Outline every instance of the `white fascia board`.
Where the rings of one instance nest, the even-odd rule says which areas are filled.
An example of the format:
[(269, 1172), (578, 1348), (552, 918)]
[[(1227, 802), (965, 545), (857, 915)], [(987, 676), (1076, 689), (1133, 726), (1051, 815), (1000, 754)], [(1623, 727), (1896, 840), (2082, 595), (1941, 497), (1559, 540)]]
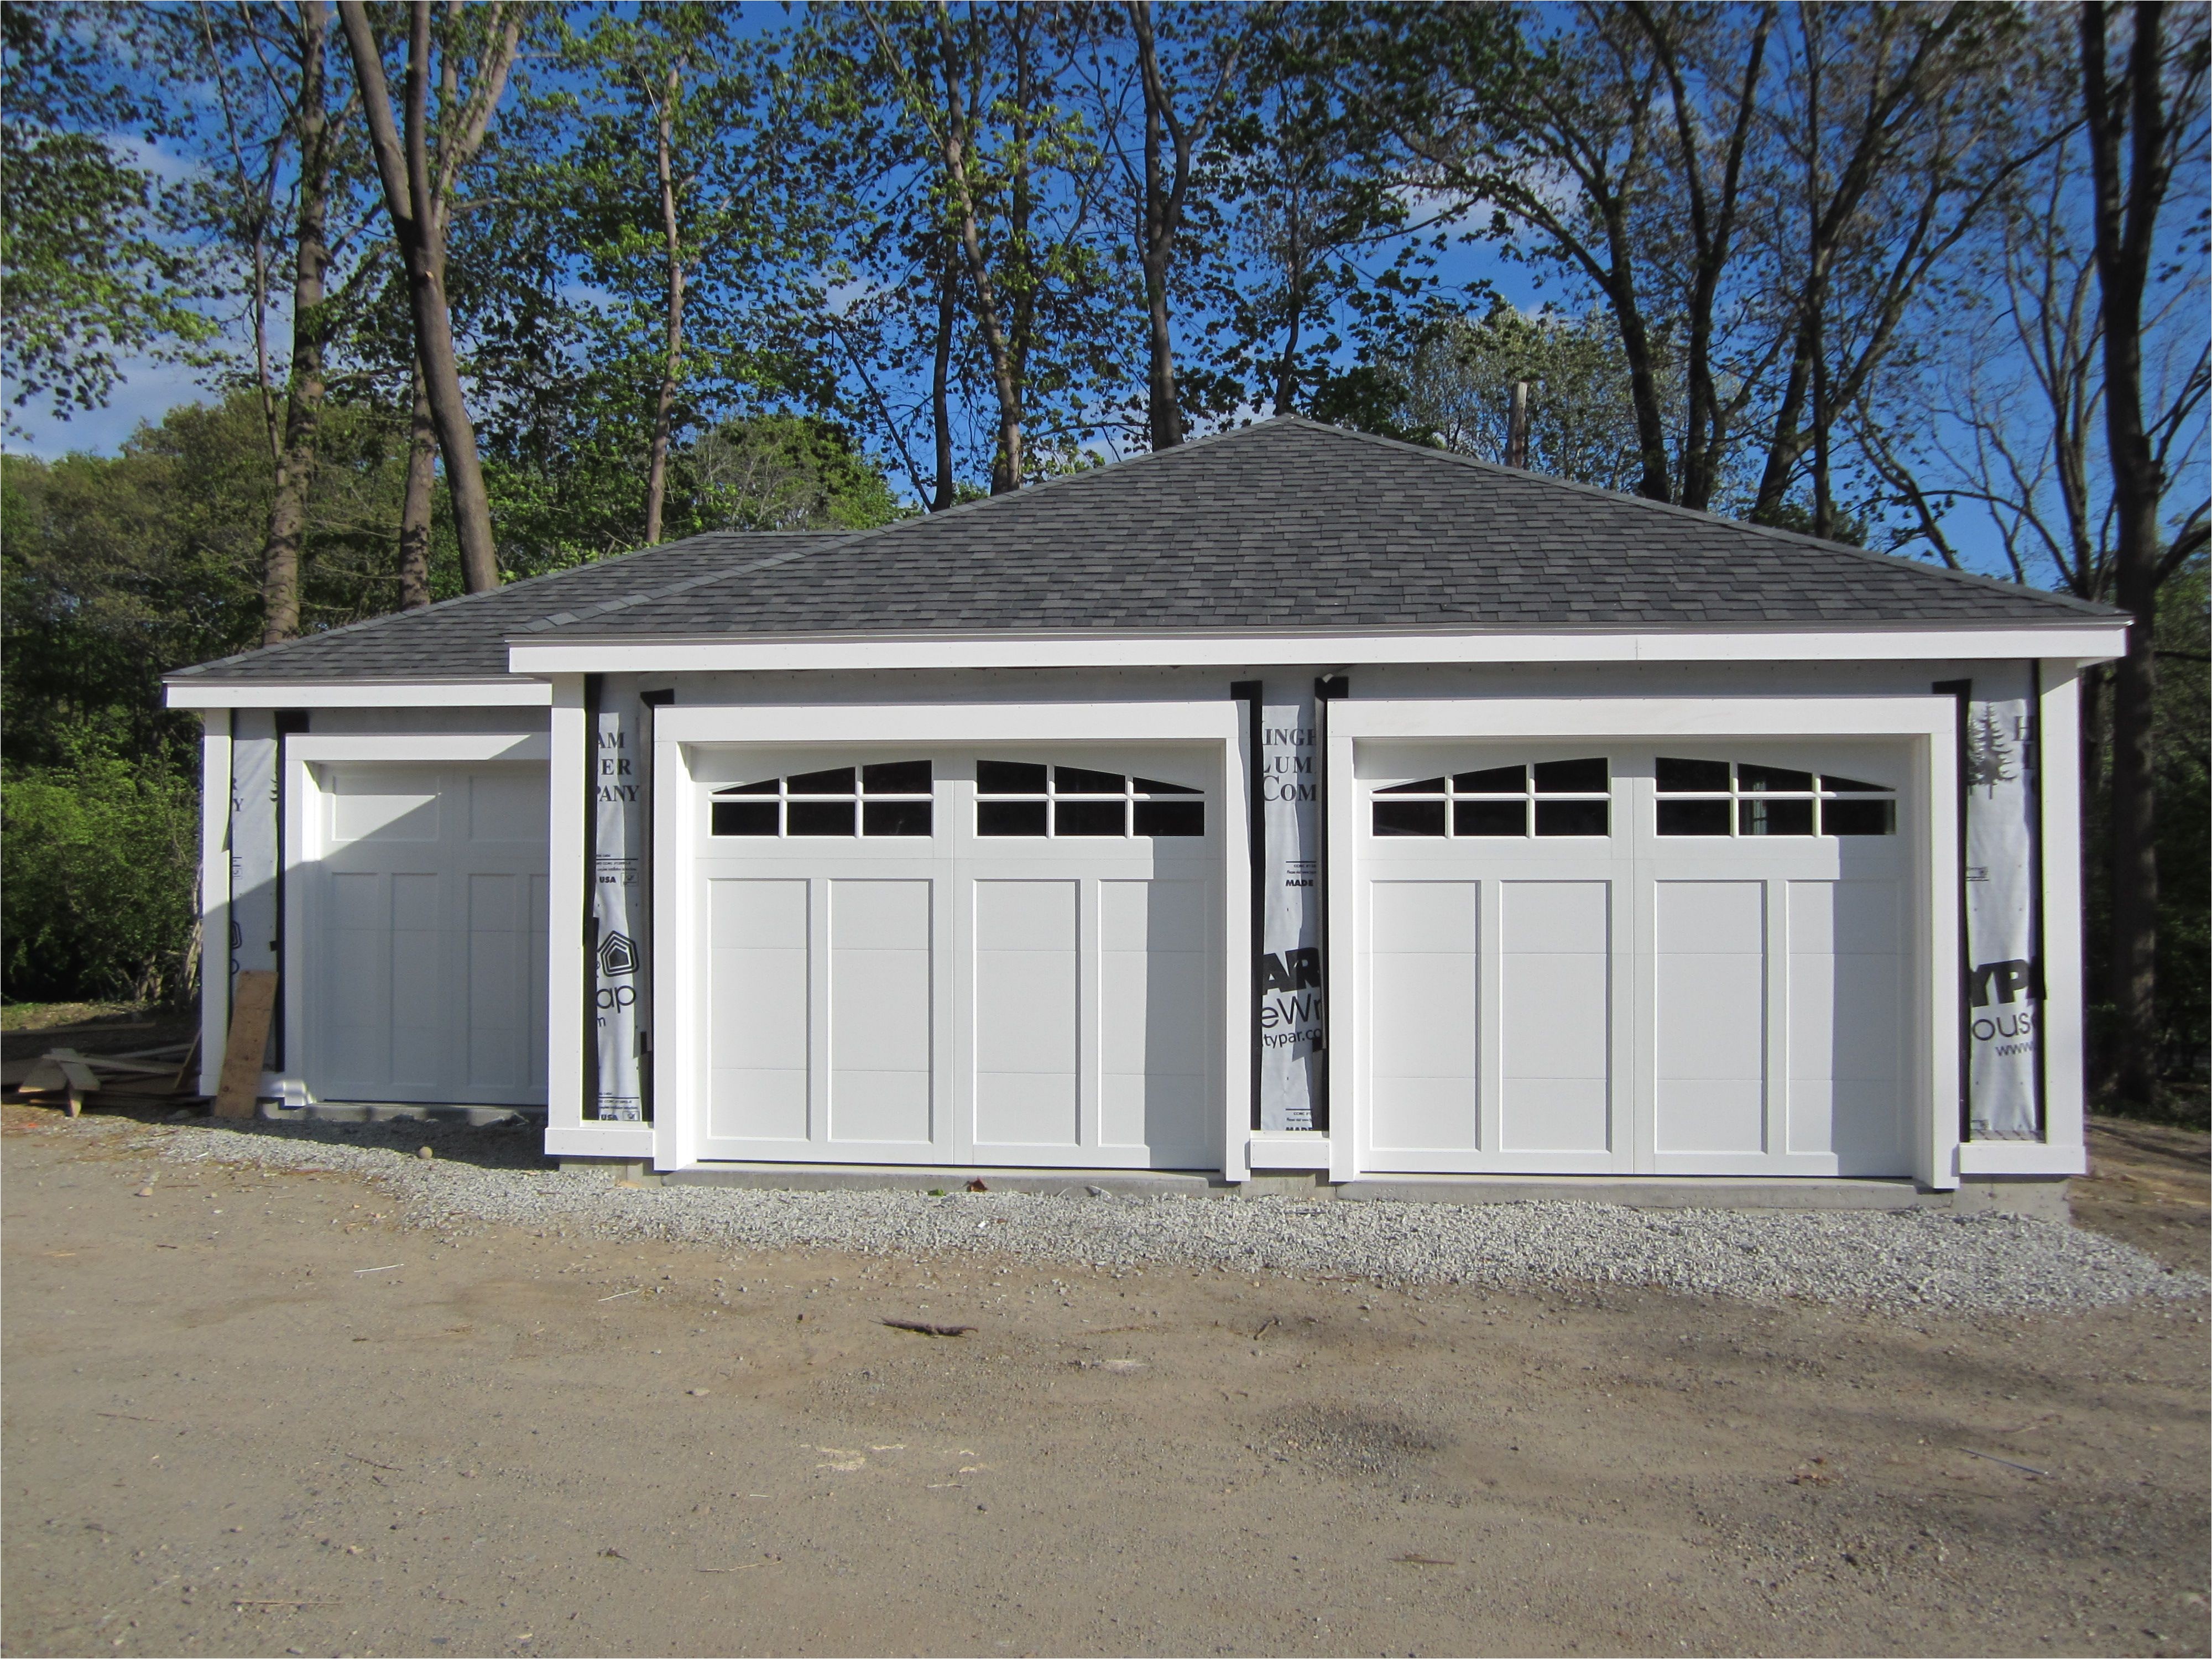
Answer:
[(1331, 736), (1363, 738), (1726, 737), (1730, 738), (1893, 735), (1927, 735), (1955, 723), (1956, 701), (1947, 696), (1805, 696), (1753, 695), (1712, 697), (1594, 698), (1503, 697), (1343, 700), (1330, 704)]
[(167, 707), (178, 709), (360, 708), (549, 708), (553, 702), (551, 684), (544, 681), (517, 678), (456, 680), (308, 682), (240, 682), (191, 678), (169, 680), (165, 686)]
[(287, 739), (288, 751), (297, 759), (313, 763), (394, 762), (460, 764), (503, 761), (542, 762), (550, 757), (550, 742), (547, 733), (440, 733), (404, 732), (386, 734), (301, 734)]
[(2088, 623), (2035, 629), (1855, 630), (1783, 629), (1735, 632), (1577, 632), (1177, 633), (913, 637), (853, 635), (761, 638), (658, 636), (594, 641), (587, 639), (509, 641), (509, 670), (519, 675), (618, 672), (690, 672), (800, 671), (1242, 666), (1261, 663), (1448, 664), (2068, 659), (2082, 661), (2114, 659), (2125, 651), (2124, 625)]
[(677, 704), (656, 711), (655, 738), (673, 743), (775, 743), (801, 744), (1080, 740), (1121, 741), (1235, 740), (1243, 705), (1224, 698), (1203, 702), (1140, 700), (1053, 703), (952, 703), (839, 705), (745, 705)]

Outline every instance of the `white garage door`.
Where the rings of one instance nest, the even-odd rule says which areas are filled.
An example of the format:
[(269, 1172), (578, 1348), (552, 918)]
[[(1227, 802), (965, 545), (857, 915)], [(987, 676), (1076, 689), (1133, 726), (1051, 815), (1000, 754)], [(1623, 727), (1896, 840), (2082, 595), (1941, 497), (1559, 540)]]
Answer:
[(543, 763), (502, 763), (465, 767), (357, 764), (318, 768), (316, 856), (305, 888), (308, 973), (304, 1073), (313, 1096), (323, 1100), (542, 1106), (546, 1101), (548, 781)]
[(702, 915), (697, 1085), (706, 1115), (699, 1152), (704, 1158), (1175, 1168), (1218, 1164), (1218, 1072), (1220, 823), (1206, 763), (1176, 750), (1106, 750), (1085, 746), (1066, 752), (825, 754), (767, 760), (708, 750), (696, 757)]
[(1358, 898), (1366, 1125), (1362, 1167), (1382, 1170), (1896, 1176), (1907, 1172), (1907, 1013), (1912, 981), (1906, 755), (1893, 747), (1832, 744), (1749, 749), (1686, 744), (1662, 749), (1583, 746), (1363, 750)]

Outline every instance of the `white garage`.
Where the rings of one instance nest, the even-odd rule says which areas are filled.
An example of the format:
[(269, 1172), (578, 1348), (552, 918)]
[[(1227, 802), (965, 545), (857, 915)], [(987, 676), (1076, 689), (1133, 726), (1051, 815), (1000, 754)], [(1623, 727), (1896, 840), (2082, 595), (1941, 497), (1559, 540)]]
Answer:
[[(172, 674), (171, 703), (205, 711), (207, 936), (234, 936), (234, 968), (282, 964), (283, 1025), (264, 1091), (277, 1109), (358, 1101), (543, 1107), (550, 1156), (752, 1180), (789, 1170), (1199, 1172), (1228, 1187), (1267, 1177), (1355, 1190), (1549, 1191), (1784, 1193), (1791, 1182), (2054, 1183), (2083, 1167), (2078, 696), (2083, 668), (2120, 653), (2128, 619), (2104, 607), (1291, 418), (860, 532), (702, 536)], [(228, 1001), (204, 1006), (205, 1087), (220, 1067)]]

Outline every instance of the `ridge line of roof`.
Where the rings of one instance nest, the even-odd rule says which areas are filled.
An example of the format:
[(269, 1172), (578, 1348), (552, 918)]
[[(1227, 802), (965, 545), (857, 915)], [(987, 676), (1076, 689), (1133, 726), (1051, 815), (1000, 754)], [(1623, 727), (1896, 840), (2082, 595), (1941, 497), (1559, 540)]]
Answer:
[(252, 659), (277, 654), (471, 602), (501, 597), (520, 589), (619, 564), (628, 560), (680, 547), (714, 536), (772, 535), (780, 536), (817, 536), (834, 532), (708, 531), (527, 577), (478, 592), (454, 595), (424, 607), (386, 611), (334, 628), (250, 648), (220, 658), (167, 671), (162, 680), (196, 676)]
[(1902, 568), (2014, 595), (2049, 601), (2092, 615), (2127, 614), (2075, 596), (1861, 547), (1603, 487), (1507, 466), (1453, 451), (1432, 448), (1381, 434), (1333, 425), (1294, 414), (1270, 417), (1270, 421), (1291, 423), (1311, 430), (1384, 447), (1395, 451), (1437, 457), (1485, 473), (1516, 480), (1527, 480), (1731, 530), (1753, 533), (1786, 544), (1847, 555), (1888, 568)]

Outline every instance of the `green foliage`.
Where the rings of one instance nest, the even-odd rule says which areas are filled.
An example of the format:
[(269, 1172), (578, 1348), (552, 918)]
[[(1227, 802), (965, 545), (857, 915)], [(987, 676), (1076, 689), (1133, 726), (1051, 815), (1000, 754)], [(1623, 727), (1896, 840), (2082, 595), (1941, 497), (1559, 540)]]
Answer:
[(4, 64), (6, 94), (0, 113), (0, 283), (7, 294), (0, 320), (12, 409), (43, 398), (57, 415), (103, 406), (118, 379), (121, 356), (211, 337), (214, 325), (197, 309), (191, 258), (161, 234), (154, 177), (132, 160), (125, 129), (138, 129), (149, 142), (167, 129), (160, 92), (127, 89), (121, 77), (122, 61), (147, 47), (153, 15), (106, 5), (15, 3), (0, 7), (0, 64)]
[(680, 474), (688, 489), (690, 517), (698, 527), (750, 531), (853, 530), (877, 527), (902, 515), (899, 505), (883, 472), (856, 451), (843, 428), (818, 417), (780, 414), (729, 422), (702, 435), (685, 453)]
[(136, 1002), (186, 1000), (193, 988), (198, 955), (197, 885), (198, 813), (198, 788), (157, 758), (125, 757), (119, 744), (87, 738), (57, 764), (7, 769), (0, 790), (0, 965), (10, 1000), (119, 996)]

